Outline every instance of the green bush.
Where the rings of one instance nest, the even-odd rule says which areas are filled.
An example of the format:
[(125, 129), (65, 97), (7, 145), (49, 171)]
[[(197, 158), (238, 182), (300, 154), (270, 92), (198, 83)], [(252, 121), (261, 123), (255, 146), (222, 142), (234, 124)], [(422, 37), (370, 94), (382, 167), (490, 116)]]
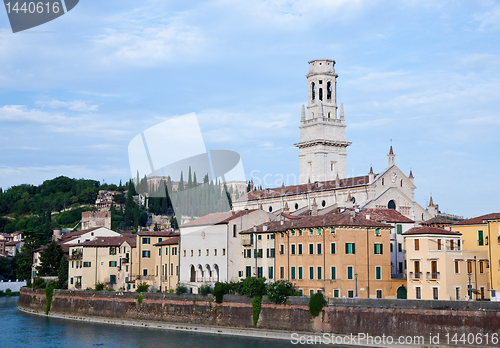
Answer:
[(46, 296), (46, 308), (45, 312), (47, 316), (49, 312), (50, 311), (52, 299), (54, 292), (55, 286), (52, 285), (47, 287), (45, 292)]
[(199, 291), (202, 296), (206, 296), (212, 293), (212, 289), (211, 285), (207, 284), (201, 285)]
[(253, 313), (253, 322), (254, 326), (256, 326), (260, 315), (261, 309), (262, 296), (257, 296), (253, 299), (252, 303)]
[(47, 285), (45, 282), (46, 281), (42, 278), (36, 278), (35, 283), (35, 289), (45, 289)]
[(215, 297), (215, 302), (218, 303), (222, 303), (223, 301), (223, 297), (227, 292), (226, 293), (227, 288), (226, 284), (220, 282), (216, 282), (213, 290), (213, 294)]
[(240, 294), (248, 297), (263, 296), (266, 292), (266, 278), (247, 277), (242, 281), (240, 290), (239, 291)]
[(29, 288), (33, 287), (32, 286), (32, 284), (31, 279), (28, 279), (27, 281), (27, 285), (25, 285)]
[(182, 284), (178, 284), (175, 290), (176, 295), (181, 295), (187, 293), (188, 289), (187, 286), (186, 286)]
[(104, 283), (100, 282), (97, 282), (95, 285), (95, 291), (103, 291), (104, 289)]
[(289, 296), (292, 296), (296, 294), (293, 283), (287, 280), (279, 280), (272, 283), (267, 287), (267, 295), (270, 301), (277, 304), (283, 304), (287, 301)]
[(93, 291), (94, 289), (90, 287), (88, 287), (84, 290), (89, 291)]
[(176, 291), (174, 289), (170, 289), (169, 288), (168, 293), (173, 293)]
[(312, 295), (311, 295), (309, 303), (309, 310), (312, 316), (314, 317), (318, 316), (323, 308), (327, 303), (327, 302), (324, 298), (322, 293), (316, 293)]
[(150, 286), (150, 285), (145, 282), (141, 282), (143, 283), (139, 283), (137, 286), (136, 292), (141, 292), (139, 293), (146, 292), (147, 292)]
[(141, 294), (137, 296), (138, 305), (140, 306), (142, 304), (143, 296), (142, 294)]

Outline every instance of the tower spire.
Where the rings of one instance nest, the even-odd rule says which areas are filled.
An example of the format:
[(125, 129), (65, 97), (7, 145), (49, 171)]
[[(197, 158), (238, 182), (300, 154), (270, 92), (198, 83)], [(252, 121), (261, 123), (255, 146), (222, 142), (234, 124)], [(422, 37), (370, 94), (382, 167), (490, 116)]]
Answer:
[(396, 165), (395, 164), (395, 156), (392, 145), (391, 143), (389, 154), (387, 155), (388, 157), (388, 166)]

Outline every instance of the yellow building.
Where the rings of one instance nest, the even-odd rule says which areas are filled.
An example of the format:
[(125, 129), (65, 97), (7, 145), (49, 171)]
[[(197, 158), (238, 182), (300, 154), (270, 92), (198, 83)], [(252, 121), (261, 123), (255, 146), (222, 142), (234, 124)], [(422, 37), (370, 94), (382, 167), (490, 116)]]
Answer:
[(131, 234), (125, 234), (120, 237), (98, 237), (93, 240), (69, 246), (69, 262), (68, 289), (80, 289), (95, 288), (96, 283), (103, 283), (107, 287), (116, 290), (133, 290), (134, 279), (132, 273), (132, 265), (136, 240), (136, 236)]
[(158, 286), (160, 291), (166, 291), (175, 289), (178, 283), (179, 269), (179, 236), (174, 237), (170, 237), (158, 243), (154, 244), (155, 250), (155, 282)]
[[(391, 278), (390, 239), (391, 225), (368, 219), (347, 209), (344, 213), (301, 217), (284, 221), (267, 223), (247, 232), (254, 235), (253, 240), (259, 241), (259, 235), (267, 239), (268, 232), (275, 232), (275, 279), (290, 280), (302, 294), (308, 296), (319, 291), (330, 297), (396, 298), (396, 293), (402, 282)], [(263, 258), (267, 256), (267, 251), (256, 249), (252, 254)]]
[(137, 240), (136, 257), (133, 266), (133, 272), (136, 276), (135, 285), (145, 282), (150, 285), (150, 290), (152, 291), (160, 289), (160, 282), (156, 279), (161, 272), (160, 268), (162, 265), (158, 263), (155, 256), (158, 252), (158, 248), (154, 245), (170, 238), (179, 236), (176, 233), (167, 231), (139, 231), (136, 236)]
[(473, 262), (472, 273), (482, 275), (481, 271), (487, 274), (488, 280), (486, 285), (486, 293), (483, 297), (484, 288), (475, 286), (475, 299), (489, 298), (493, 301), (500, 301), (500, 213), (493, 213), (469, 219), (458, 222), (451, 226), (452, 231), (460, 232), (464, 241), (463, 246), (464, 250), (481, 251), (481, 257), (478, 256)]
[(485, 251), (473, 250), (465, 250), (462, 246), (466, 244), (461, 233), (446, 230), (442, 228), (426, 226), (427, 227), (414, 228), (404, 233), (406, 248), (407, 265), (408, 299), (461, 300), (468, 300), (470, 295), (477, 298), (484, 299), (490, 298), (486, 292), (488, 280), (484, 259), (487, 255)]

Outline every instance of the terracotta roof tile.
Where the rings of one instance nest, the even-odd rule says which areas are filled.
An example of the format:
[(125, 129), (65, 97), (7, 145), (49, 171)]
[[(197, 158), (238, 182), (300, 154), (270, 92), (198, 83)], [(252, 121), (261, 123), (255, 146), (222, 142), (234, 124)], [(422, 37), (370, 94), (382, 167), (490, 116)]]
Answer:
[(164, 240), (161, 242), (154, 244), (154, 246), (158, 246), (171, 245), (179, 244), (179, 236), (175, 237), (169, 238), (165, 240)]
[(175, 232), (171, 231), (139, 231), (137, 234), (140, 236), (151, 236), (166, 237), (170, 236), (173, 234), (175, 234)]
[(454, 225), (467, 225), (484, 224), (486, 220), (500, 220), (500, 213), (491, 213), (489, 214), (488, 214), (472, 218), (464, 220), (454, 223)]
[(365, 209), (360, 212), (360, 215), (366, 218), (367, 215), (369, 215), (371, 219), (382, 222), (382, 221), (394, 223), (414, 223), (414, 221), (406, 217), (399, 212), (393, 209)]
[(136, 239), (135, 236), (129, 235), (130, 236), (110, 237), (98, 237), (93, 240), (84, 242), (85, 243), (78, 244), (84, 247), (100, 247), (119, 246), (126, 242), (130, 245), (132, 241), (135, 244)]
[(219, 213), (215, 213), (209, 214), (189, 222), (182, 225), (179, 227), (186, 227), (195, 226), (208, 225), (223, 224), (229, 222), (229, 221), (252, 212), (256, 210), (240, 210), (242, 211), (232, 212), (234, 211)]
[(421, 223), (421, 225), (443, 224), (447, 224), (450, 225), (455, 223), (458, 221), (438, 216), (427, 220)]
[(426, 227), (419, 227), (413, 228), (403, 233), (403, 235), (422, 235), (426, 234), (441, 235), (454, 235), (458, 236), (462, 234), (460, 233), (451, 231), (436, 227), (424, 226)]

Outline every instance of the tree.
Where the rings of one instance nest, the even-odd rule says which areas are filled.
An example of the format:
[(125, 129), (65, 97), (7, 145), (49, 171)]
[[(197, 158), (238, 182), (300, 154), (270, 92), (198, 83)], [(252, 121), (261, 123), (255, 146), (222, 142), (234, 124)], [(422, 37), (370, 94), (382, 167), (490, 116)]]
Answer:
[(40, 266), (37, 267), (38, 275), (41, 276), (57, 276), (60, 265), (61, 258), (63, 257), (64, 253), (61, 246), (54, 241), (52, 241), (47, 247), (40, 255)]
[(277, 304), (283, 304), (287, 301), (289, 296), (293, 296), (296, 292), (293, 285), (290, 281), (286, 280), (279, 280), (268, 285), (267, 290), (267, 294), (270, 301)]
[(29, 244), (25, 243), (20, 253), (16, 254), (16, 264), (17, 262), (16, 275), (17, 279), (28, 279), (31, 277), (32, 257), (32, 251), (29, 246)]
[(175, 216), (172, 216), (170, 220), (170, 224), (172, 229), (176, 230), (180, 229), (179, 228), (177, 221), (177, 218), (176, 220)]
[(66, 289), (68, 285), (68, 281), (69, 263), (65, 255), (63, 255), (60, 260), (60, 265), (58, 271), (58, 287), (61, 288)]

